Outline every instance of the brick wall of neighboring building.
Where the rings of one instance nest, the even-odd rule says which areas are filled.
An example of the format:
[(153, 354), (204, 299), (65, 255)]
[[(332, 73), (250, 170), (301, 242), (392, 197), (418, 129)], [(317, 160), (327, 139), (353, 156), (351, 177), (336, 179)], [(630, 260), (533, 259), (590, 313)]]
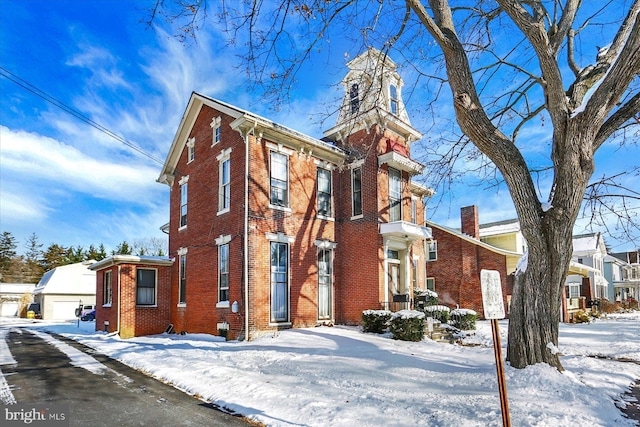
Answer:
[(458, 307), (475, 310), (481, 319), (483, 316), (482, 297), (480, 281), (480, 273), (482, 269), (496, 270), (500, 272), (505, 308), (507, 307), (507, 295), (510, 282), (506, 274), (506, 257), (500, 254), (468, 241), (456, 235), (434, 226), (432, 230), (433, 236), (437, 243), (437, 260), (427, 262), (426, 271), (427, 277), (435, 278), (435, 289), (438, 294), (438, 302), (452, 308)]

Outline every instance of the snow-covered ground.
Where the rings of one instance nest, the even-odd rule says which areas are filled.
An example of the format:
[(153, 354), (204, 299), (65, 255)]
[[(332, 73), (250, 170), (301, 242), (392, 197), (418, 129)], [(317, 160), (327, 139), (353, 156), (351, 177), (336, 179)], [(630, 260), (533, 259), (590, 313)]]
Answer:
[[(477, 346), (452, 345), (425, 340), (418, 343), (395, 341), (386, 335), (364, 334), (359, 328), (339, 326), (289, 330), (265, 336), (250, 342), (226, 342), (218, 337), (201, 334), (149, 336), (122, 340), (115, 336), (93, 331), (93, 322), (57, 324), (16, 322), (15, 325), (62, 334), (201, 398), (271, 426), (501, 426), (502, 422), (490, 323), (480, 321), (475, 335), (465, 340)], [(563, 373), (543, 364), (517, 370), (506, 364), (505, 368), (511, 423), (515, 426), (632, 426), (638, 424), (625, 418), (616, 405), (624, 405), (622, 397), (640, 376), (640, 365), (611, 359), (640, 360), (640, 312), (610, 316), (590, 324), (561, 325), (559, 349), (565, 369)], [(507, 322), (500, 321), (502, 345), (506, 344)]]

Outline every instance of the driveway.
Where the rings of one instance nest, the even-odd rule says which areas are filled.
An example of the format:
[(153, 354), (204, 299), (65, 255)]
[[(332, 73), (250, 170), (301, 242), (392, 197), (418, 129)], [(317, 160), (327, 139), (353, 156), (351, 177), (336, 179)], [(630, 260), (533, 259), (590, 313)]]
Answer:
[(66, 405), (70, 410), (65, 416), (71, 426), (125, 426), (134, 425), (163, 426), (170, 425), (193, 426), (246, 426), (250, 424), (240, 418), (216, 410), (213, 405), (201, 401), (77, 343), (63, 338), (22, 328), (12, 328), (6, 335), (7, 347), (0, 346), (3, 361), (15, 362), (0, 366), (5, 382), (4, 387), (0, 382), (0, 395), (5, 403), (10, 403), (11, 395), (18, 404)]

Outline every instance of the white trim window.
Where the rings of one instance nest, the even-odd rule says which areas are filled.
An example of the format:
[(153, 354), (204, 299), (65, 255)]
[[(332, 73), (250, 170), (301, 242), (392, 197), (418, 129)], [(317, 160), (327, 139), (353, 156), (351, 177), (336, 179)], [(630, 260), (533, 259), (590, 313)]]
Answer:
[(156, 305), (156, 298), (157, 278), (156, 269), (136, 268), (136, 305), (143, 306), (152, 306)]
[(433, 277), (427, 277), (426, 282), (426, 289), (434, 292), (436, 291), (435, 286), (435, 278)]
[(188, 176), (181, 178), (180, 183), (180, 216), (179, 229), (187, 226), (188, 197)]
[(411, 223), (416, 224), (417, 224), (417, 199), (416, 197), (412, 197), (411, 200)]
[(188, 139), (187, 144), (186, 143), (188, 150), (188, 159), (187, 163), (188, 163), (192, 162), (195, 158), (195, 138), (193, 137)]
[(270, 319), (272, 323), (284, 322), (288, 322), (289, 290), (288, 286), (289, 266), (289, 244), (271, 240), (270, 245), (271, 250), (270, 261), (271, 272), (270, 276), (271, 300)]
[(212, 121), (210, 125), (212, 129), (212, 146), (214, 146), (221, 142), (221, 117), (217, 117), (212, 120)]
[(331, 200), (332, 196), (332, 186), (331, 171), (326, 169), (318, 168), (317, 171), (317, 209), (318, 215), (325, 217), (332, 217), (332, 212)]
[(103, 305), (111, 305), (112, 301), (112, 270), (105, 270), (103, 274)]
[(228, 212), (231, 204), (231, 160), (228, 155), (220, 160), (220, 177), (218, 187), (219, 200), (218, 203), (218, 213)]
[(225, 301), (229, 301), (229, 243), (223, 244), (218, 247), (218, 301), (221, 302)]
[(179, 304), (186, 304), (186, 281), (187, 277), (186, 272), (187, 260), (187, 256), (186, 252), (179, 255), (179, 278), (178, 301)]
[(399, 111), (399, 100), (397, 87), (395, 85), (391, 84), (389, 87), (390, 91), (390, 110), (392, 114), (397, 115)]
[(402, 179), (401, 172), (393, 168), (388, 168), (389, 188), (389, 222), (402, 221)]
[(333, 250), (324, 248), (319, 248), (318, 253), (318, 320), (326, 320), (331, 319), (332, 286), (333, 268)]
[(270, 153), (271, 160), (270, 167), (270, 203), (272, 206), (285, 207), (289, 207), (289, 159), (287, 155), (272, 151)]
[(355, 217), (363, 215), (362, 194), (362, 167), (357, 167), (352, 169), (352, 175), (351, 173), (352, 183), (352, 216)]
[(436, 261), (437, 259), (437, 241), (435, 240), (431, 240), (433, 241), (428, 241), (426, 247), (426, 257), (427, 261)]
[(360, 105), (359, 84), (354, 82), (351, 86), (349, 96), (350, 94), (350, 108), (351, 114), (355, 114), (358, 113)]

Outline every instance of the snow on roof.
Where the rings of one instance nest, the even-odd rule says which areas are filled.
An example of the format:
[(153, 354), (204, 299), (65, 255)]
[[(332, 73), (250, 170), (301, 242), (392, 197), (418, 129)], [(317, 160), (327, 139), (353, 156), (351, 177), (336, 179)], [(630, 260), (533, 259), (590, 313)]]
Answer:
[(35, 284), (29, 283), (0, 283), (0, 294), (19, 294), (30, 293), (35, 289)]
[(174, 261), (170, 258), (165, 256), (147, 256), (125, 255), (114, 255), (95, 263), (89, 267), (90, 270), (97, 271), (114, 265), (123, 264), (152, 265), (172, 265)]
[(78, 263), (58, 267), (46, 272), (40, 281), (36, 286), (33, 292), (35, 294), (95, 294), (96, 290), (96, 272), (89, 270), (90, 265), (94, 264), (96, 261), (91, 260)]
[(518, 219), (512, 219), (484, 224), (480, 224), (480, 237), (484, 237), (503, 234), (514, 233), (520, 231), (520, 225)]
[(580, 235), (573, 237), (573, 249), (574, 253), (581, 252), (595, 252), (599, 250), (600, 240), (600, 233), (592, 233), (588, 234)]

